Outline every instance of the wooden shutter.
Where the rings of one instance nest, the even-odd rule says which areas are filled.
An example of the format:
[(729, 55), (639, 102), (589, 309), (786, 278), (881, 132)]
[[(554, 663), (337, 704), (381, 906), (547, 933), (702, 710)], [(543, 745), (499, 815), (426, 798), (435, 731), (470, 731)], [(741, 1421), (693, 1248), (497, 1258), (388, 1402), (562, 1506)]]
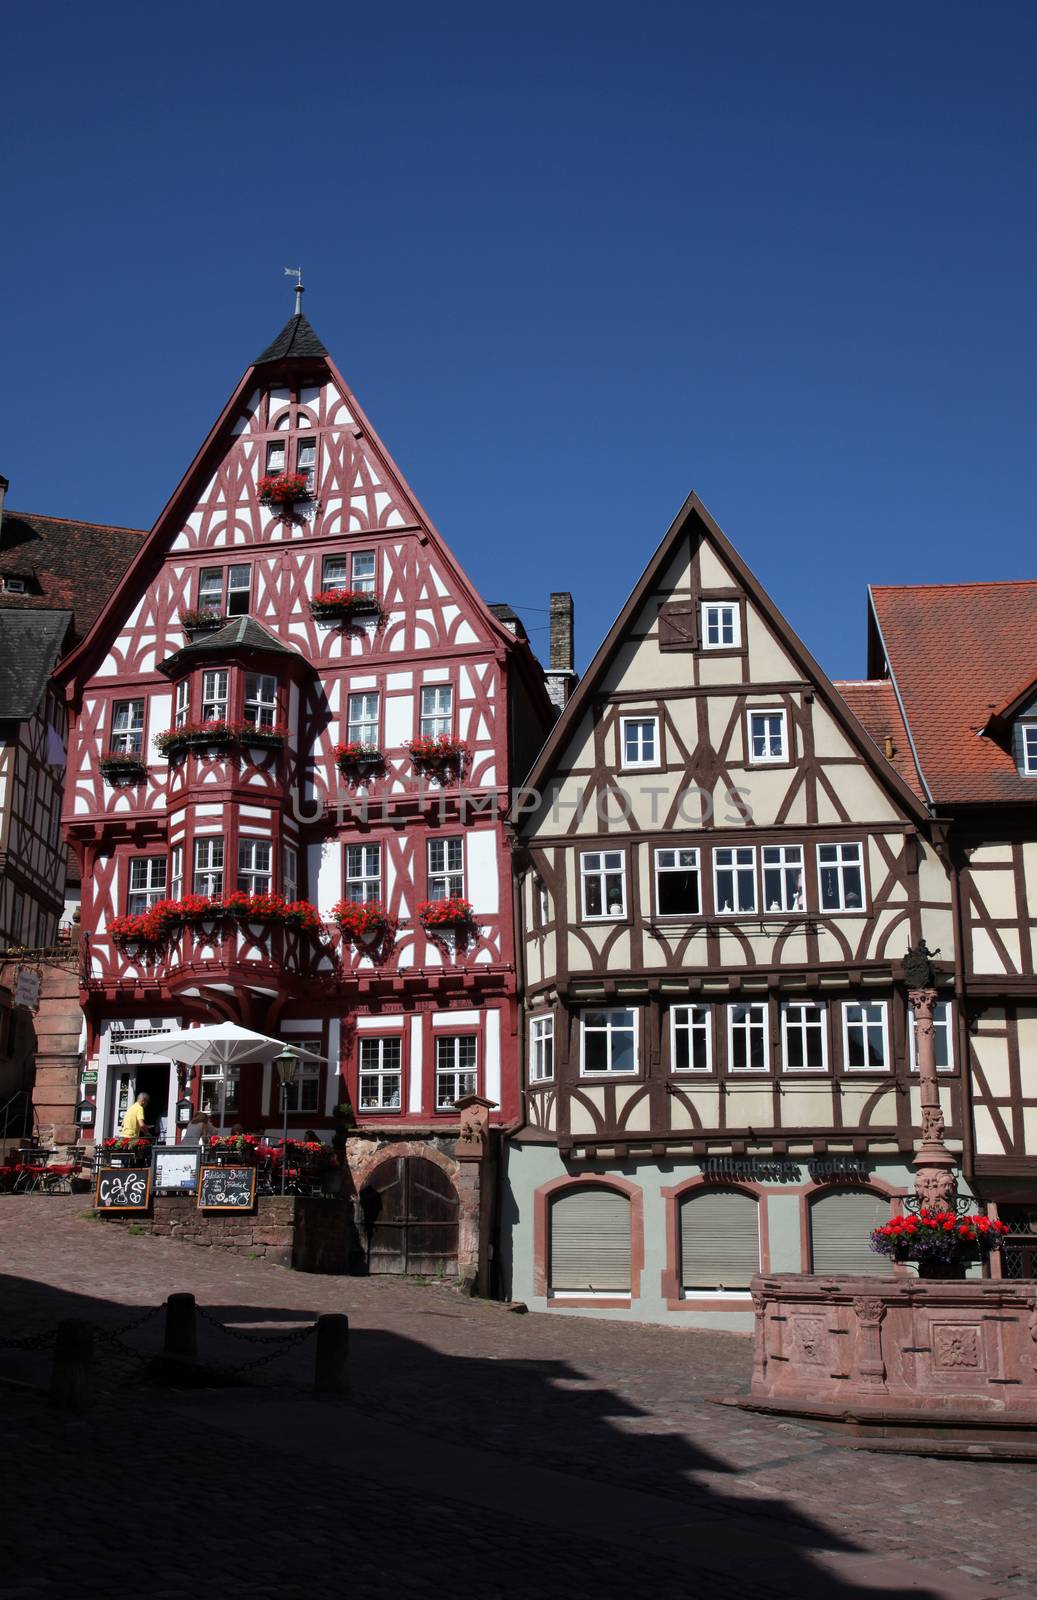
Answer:
[(883, 1275), (891, 1271), (891, 1261), (870, 1251), (870, 1231), (890, 1220), (889, 1202), (883, 1197), (866, 1191), (847, 1189), (828, 1192), (811, 1203), (810, 1216), (812, 1268), (815, 1273), (845, 1273)]
[(625, 1195), (606, 1189), (586, 1188), (563, 1194), (552, 1203), (550, 1215), (550, 1286), (553, 1291), (611, 1291), (629, 1295), (631, 1286), (630, 1203)]
[(758, 1202), (750, 1196), (739, 1192), (719, 1190), (705, 1190), (682, 1200), (680, 1217), (682, 1281), (683, 1288), (747, 1289), (752, 1275), (760, 1271), (759, 1223)]
[(660, 650), (693, 650), (697, 644), (697, 607), (690, 602), (666, 604), (660, 607), (658, 617), (658, 633)]

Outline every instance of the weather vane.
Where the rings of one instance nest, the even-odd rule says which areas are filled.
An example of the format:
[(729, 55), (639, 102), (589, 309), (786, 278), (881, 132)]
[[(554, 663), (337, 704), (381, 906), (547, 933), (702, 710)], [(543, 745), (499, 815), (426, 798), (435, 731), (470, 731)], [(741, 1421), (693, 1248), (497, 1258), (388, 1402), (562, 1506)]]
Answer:
[(301, 315), (302, 311), (302, 295), (304, 291), (302, 280), (302, 269), (298, 268), (284, 267), (284, 275), (294, 277), (296, 281), (295, 292), (296, 296), (295, 315)]

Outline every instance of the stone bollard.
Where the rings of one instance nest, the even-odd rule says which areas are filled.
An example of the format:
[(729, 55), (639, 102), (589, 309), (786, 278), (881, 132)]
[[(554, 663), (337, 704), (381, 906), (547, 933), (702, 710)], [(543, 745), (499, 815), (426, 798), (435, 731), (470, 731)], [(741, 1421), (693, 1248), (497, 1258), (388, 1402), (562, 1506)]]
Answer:
[(314, 1388), (317, 1393), (334, 1394), (348, 1397), (352, 1394), (349, 1364), (349, 1320), (345, 1314), (324, 1314), (317, 1319)]
[(197, 1360), (197, 1326), (195, 1297), (189, 1293), (177, 1293), (169, 1296), (165, 1304), (165, 1326), (163, 1355), (193, 1362)]
[(56, 1331), (49, 1402), (60, 1409), (78, 1412), (86, 1411), (92, 1402), (92, 1370), (94, 1335), (92, 1324), (80, 1319), (70, 1319), (59, 1322)]

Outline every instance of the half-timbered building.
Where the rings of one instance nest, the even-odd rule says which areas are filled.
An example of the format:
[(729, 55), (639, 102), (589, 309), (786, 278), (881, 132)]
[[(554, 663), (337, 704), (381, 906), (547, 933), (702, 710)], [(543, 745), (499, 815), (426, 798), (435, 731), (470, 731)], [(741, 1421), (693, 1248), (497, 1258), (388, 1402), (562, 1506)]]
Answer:
[[(525, 992), (525, 1124), (508, 1146), (509, 1225), (501, 1242), (512, 1294), (539, 1308), (748, 1328), (750, 1275), (765, 1270), (883, 1270), (868, 1248), (869, 1231), (906, 1192), (918, 1103), (912, 1084), (913, 1040), (901, 959), (922, 937), (939, 950), (940, 983), (953, 991), (953, 905), (949, 877), (929, 837), (927, 811), (902, 749), (876, 744), (694, 495), (668, 531), (545, 745), (516, 814)], [(961, 1149), (964, 1129), (953, 997), (943, 1009), (945, 1108), (951, 1147)]]
[[(133, 1092), (145, 1087), (171, 1124), (178, 1094), (215, 1111), (220, 1085), (204, 1071), (188, 1084), (168, 1062), (148, 1065), (132, 1049), (134, 1034), (226, 1018), (311, 1048), (326, 1064), (301, 1068), (290, 1092), (289, 1131), (329, 1134), (337, 1107), (348, 1106), (359, 1130), (348, 1146), (356, 1185), (379, 1193), (388, 1268), (408, 1269), (407, 1223), (419, 1215), (456, 1239), (458, 1103), (480, 1098), (496, 1127), (517, 1117), (516, 971), (509, 862), (501, 815), (510, 784), (527, 769), (552, 717), (542, 675), (521, 629), (505, 625), (480, 598), (424, 512), (306, 318), (298, 312), (246, 371), (104, 613), (62, 671), (71, 718), (65, 829), (82, 862), (88, 962), (83, 994), (101, 1133), (111, 1132)], [(225, 1112), (250, 1129), (281, 1125), (279, 1086), (269, 1066), (232, 1074)], [(161, 905), (161, 939), (130, 938), (135, 922)], [(461, 926), (439, 924), (436, 906), (460, 906)], [(375, 908), (368, 925), (350, 921), (349, 906)], [(210, 903), (234, 899), (238, 911), (213, 916)]]

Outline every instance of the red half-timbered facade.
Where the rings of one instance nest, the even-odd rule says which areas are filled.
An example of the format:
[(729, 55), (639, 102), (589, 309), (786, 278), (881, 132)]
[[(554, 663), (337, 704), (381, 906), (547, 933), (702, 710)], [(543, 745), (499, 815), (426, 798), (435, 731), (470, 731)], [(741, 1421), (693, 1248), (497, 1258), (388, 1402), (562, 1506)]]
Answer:
[[(241, 380), (106, 610), (61, 673), (69, 705), (70, 749), (63, 825), (81, 861), (87, 962), (83, 993), (102, 1133), (111, 1130), (133, 1088), (150, 1087), (169, 1116), (181, 1087), (172, 1068), (144, 1066), (125, 1033), (226, 1018), (315, 1048), (328, 1065), (300, 1075), (292, 1090), (291, 1128), (330, 1130), (335, 1109), (347, 1102), (368, 1141), (457, 1139), (459, 1098), (482, 1096), (498, 1126), (518, 1113), (513, 921), (503, 817), (509, 786), (526, 772), (553, 716), (540, 671), (523, 636), (503, 625), (480, 598), (436, 532), (307, 320), (298, 313)], [(270, 1068), (241, 1069), (228, 1110), (247, 1127), (278, 1126), (282, 1104)], [(211, 902), (250, 895), (251, 914), (200, 915), (194, 897)], [(379, 935), (339, 929), (356, 905), (375, 909)], [(133, 939), (133, 928), (162, 902), (162, 938)], [(195, 1103), (214, 1105), (215, 1084), (199, 1075), (189, 1088)], [(434, 925), (444, 902), (461, 903), (461, 927)]]

